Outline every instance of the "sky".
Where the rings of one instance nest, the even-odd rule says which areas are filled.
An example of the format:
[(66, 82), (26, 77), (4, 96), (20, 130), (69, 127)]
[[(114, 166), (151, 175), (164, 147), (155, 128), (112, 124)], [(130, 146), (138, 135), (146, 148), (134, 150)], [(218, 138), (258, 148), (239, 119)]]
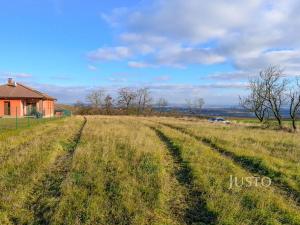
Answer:
[(12, 77), (18, 82), (26, 84), (54, 96), (62, 103), (73, 103), (78, 100), (85, 101), (85, 97), (91, 90), (102, 89), (114, 95), (120, 87), (148, 87), (155, 100), (161, 97), (166, 98), (170, 104), (184, 104), (185, 99), (204, 98), (207, 106), (226, 106), (238, 104), (238, 96), (247, 94), (247, 80), (259, 74), (260, 70), (270, 65), (279, 65), (285, 69), (286, 76), (298, 76), (300, 67), (300, 40), (299, 36), (300, 20), (300, 1), (294, 0), (222, 0), (109, 0), (0, 0), (0, 83), (5, 83), (8, 77)]

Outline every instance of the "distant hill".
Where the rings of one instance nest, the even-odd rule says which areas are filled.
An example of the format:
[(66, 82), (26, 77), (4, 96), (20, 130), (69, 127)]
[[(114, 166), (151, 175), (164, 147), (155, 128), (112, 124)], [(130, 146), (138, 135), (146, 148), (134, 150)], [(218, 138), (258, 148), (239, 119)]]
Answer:
[[(249, 118), (253, 118), (256, 116), (252, 113), (250, 113), (245, 110), (241, 108), (235, 107), (212, 107), (210, 108), (205, 108), (201, 110), (195, 109), (191, 110), (193, 111), (193, 115), (214, 116), (231, 117)], [(191, 114), (188, 108), (184, 107), (167, 107), (162, 110), (166, 112), (171, 111), (176, 111), (180, 113), (187, 114)], [(289, 110), (287, 109), (282, 109), (282, 114), (284, 118), (288, 118), (289, 116)]]

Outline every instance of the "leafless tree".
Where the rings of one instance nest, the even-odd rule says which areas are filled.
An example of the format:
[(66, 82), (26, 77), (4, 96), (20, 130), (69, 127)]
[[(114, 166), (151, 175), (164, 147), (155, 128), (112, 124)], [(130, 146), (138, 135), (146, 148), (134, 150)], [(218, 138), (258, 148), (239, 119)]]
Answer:
[(282, 107), (285, 102), (286, 98), (286, 93), (288, 81), (284, 78), (283, 73), (283, 69), (278, 66), (271, 66), (260, 72), (259, 79), (261, 80), (263, 87), (264, 92), (263, 93), (259, 93), (261, 98), (267, 103), (266, 105), (267, 107), (273, 114), (278, 123), (279, 127), (282, 128), (282, 117), (281, 113)]
[(77, 100), (75, 104), (74, 105), (75, 110), (75, 114), (85, 114), (85, 109), (86, 107), (84, 103), (78, 100)]
[(197, 99), (196, 98), (194, 102), (195, 108), (199, 111), (201, 111), (205, 103), (204, 99), (202, 98), (198, 98)]
[(151, 103), (152, 99), (150, 93), (149, 88), (141, 88), (136, 91), (137, 104), (137, 110), (138, 114), (139, 114), (145, 110)]
[(107, 114), (111, 114), (113, 107), (113, 98), (109, 95), (107, 95), (104, 99), (104, 107)]
[(160, 98), (157, 103), (157, 105), (161, 114), (162, 110), (163, 112), (163, 110), (168, 104), (167, 100), (163, 98)]
[(274, 116), (277, 121), (280, 128), (282, 128), (282, 118), (281, 111), (286, 99), (286, 95), (287, 85), (288, 84), (287, 79), (284, 78), (283, 71), (279, 66), (269, 66), (269, 67), (261, 71), (258, 78), (250, 80), (249, 83), (250, 95), (245, 98), (240, 98), (240, 105), (252, 112), (255, 113), (256, 117), (262, 122), (267, 114), (267, 113), (271, 112)]
[(289, 113), (292, 120), (292, 126), (295, 132), (297, 129), (297, 124), (296, 126), (297, 117), (300, 111), (300, 86), (299, 79), (297, 79), (297, 83), (296, 86), (292, 87), (289, 94), (290, 101), (289, 106)]
[(258, 77), (257, 79), (253, 79), (249, 81), (249, 85), (250, 93), (248, 96), (244, 97), (239, 97), (240, 99), (240, 105), (245, 109), (250, 112), (254, 113), (260, 122), (263, 122), (266, 117), (268, 109), (266, 105), (266, 102), (265, 97), (262, 97), (265, 93), (264, 85), (263, 85), (261, 80)]
[(191, 99), (185, 99), (185, 101), (188, 111), (190, 114), (194, 114), (193, 108), (193, 104)]
[(131, 105), (133, 104), (136, 97), (137, 96), (135, 91), (129, 88), (120, 88), (118, 92), (118, 103), (121, 107), (126, 109), (128, 113), (128, 111)]
[(187, 107), (188, 110), (190, 114), (195, 114), (197, 112), (201, 111), (205, 103), (203, 98), (197, 98), (192, 101), (191, 99), (187, 99), (185, 100)]
[(97, 109), (101, 108), (102, 104), (103, 104), (103, 100), (105, 95), (105, 91), (100, 89), (99, 90), (95, 90), (91, 92), (91, 93), (86, 96), (87, 101), (90, 103), (93, 108)]

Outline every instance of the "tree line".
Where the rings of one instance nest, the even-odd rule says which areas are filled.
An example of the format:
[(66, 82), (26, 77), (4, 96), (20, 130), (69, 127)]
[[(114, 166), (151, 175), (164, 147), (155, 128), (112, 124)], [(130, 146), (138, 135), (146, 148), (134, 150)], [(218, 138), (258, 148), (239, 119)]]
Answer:
[(284, 71), (280, 66), (270, 66), (265, 69), (261, 71), (257, 77), (249, 80), (249, 85), (248, 87), (250, 91), (249, 95), (245, 97), (240, 97), (240, 105), (245, 109), (250, 112), (254, 113), (258, 120), (262, 123), (267, 121), (271, 118), (275, 118), (278, 124), (279, 128), (283, 128), (282, 122), (283, 118), (282, 112), (284, 107), (288, 107), (289, 111), (289, 116), (292, 122), (292, 128), (295, 132), (297, 129), (297, 121), (300, 111), (300, 85), (299, 78), (289, 79), (285, 76)]
[[(160, 114), (179, 115), (180, 113), (174, 110), (166, 110), (169, 105), (167, 99), (161, 97), (156, 100), (155, 101), (149, 89), (145, 87), (141, 88), (135, 88), (123, 87), (118, 90), (115, 98), (113, 96), (102, 89), (93, 90), (87, 94), (86, 98), (87, 104), (79, 101), (75, 104), (75, 114), (84, 114), (89, 115), (93, 114), (120, 115), (141, 115)], [(186, 100), (186, 106), (189, 114), (195, 114), (201, 110), (204, 104), (204, 100), (201, 98), (196, 98), (192, 100)]]

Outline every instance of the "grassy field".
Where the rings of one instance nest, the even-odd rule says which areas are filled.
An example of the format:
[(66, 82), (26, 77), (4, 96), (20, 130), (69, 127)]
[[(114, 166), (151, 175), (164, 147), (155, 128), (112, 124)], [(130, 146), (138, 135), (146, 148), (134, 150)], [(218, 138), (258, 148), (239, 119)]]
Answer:
[(79, 224), (100, 225), (129, 224), (141, 225), (145, 224), (168, 225), (216, 224), (237, 225), (255, 224), (259, 225), (300, 224), (300, 142), (299, 135), (282, 131), (270, 130), (238, 124), (225, 125), (221, 124), (211, 124), (205, 121), (197, 120), (156, 117), (129, 117), (90, 116), (65, 118), (14, 131), (5, 131), (0, 134), (0, 224)]
[(32, 117), (28, 117), (26, 118), (0, 118), (0, 132), (4, 131), (9, 130), (20, 128), (25, 128), (39, 124), (53, 120), (58, 118), (41, 118), (37, 119)]
[[(246, 124), (259, 125), (261, 124), (257, 118), (238, 118), (230, 117), (227, 119), (235, 123), (242, 124)], [(266, 126), (269, 126), (275, 128), (279, 125), (278, 124), (277, 120), (273, 119), (270, 119), (264, 122), (265, 127)], [(292, 121), (289, 119), (283, 119), (282, 121), (282, 125), (287, 128), (291, 128), (292, 126)], [(299, 121), (295, 123), (298, 125), (296, 126), (300, 126), (300, 121)]]

